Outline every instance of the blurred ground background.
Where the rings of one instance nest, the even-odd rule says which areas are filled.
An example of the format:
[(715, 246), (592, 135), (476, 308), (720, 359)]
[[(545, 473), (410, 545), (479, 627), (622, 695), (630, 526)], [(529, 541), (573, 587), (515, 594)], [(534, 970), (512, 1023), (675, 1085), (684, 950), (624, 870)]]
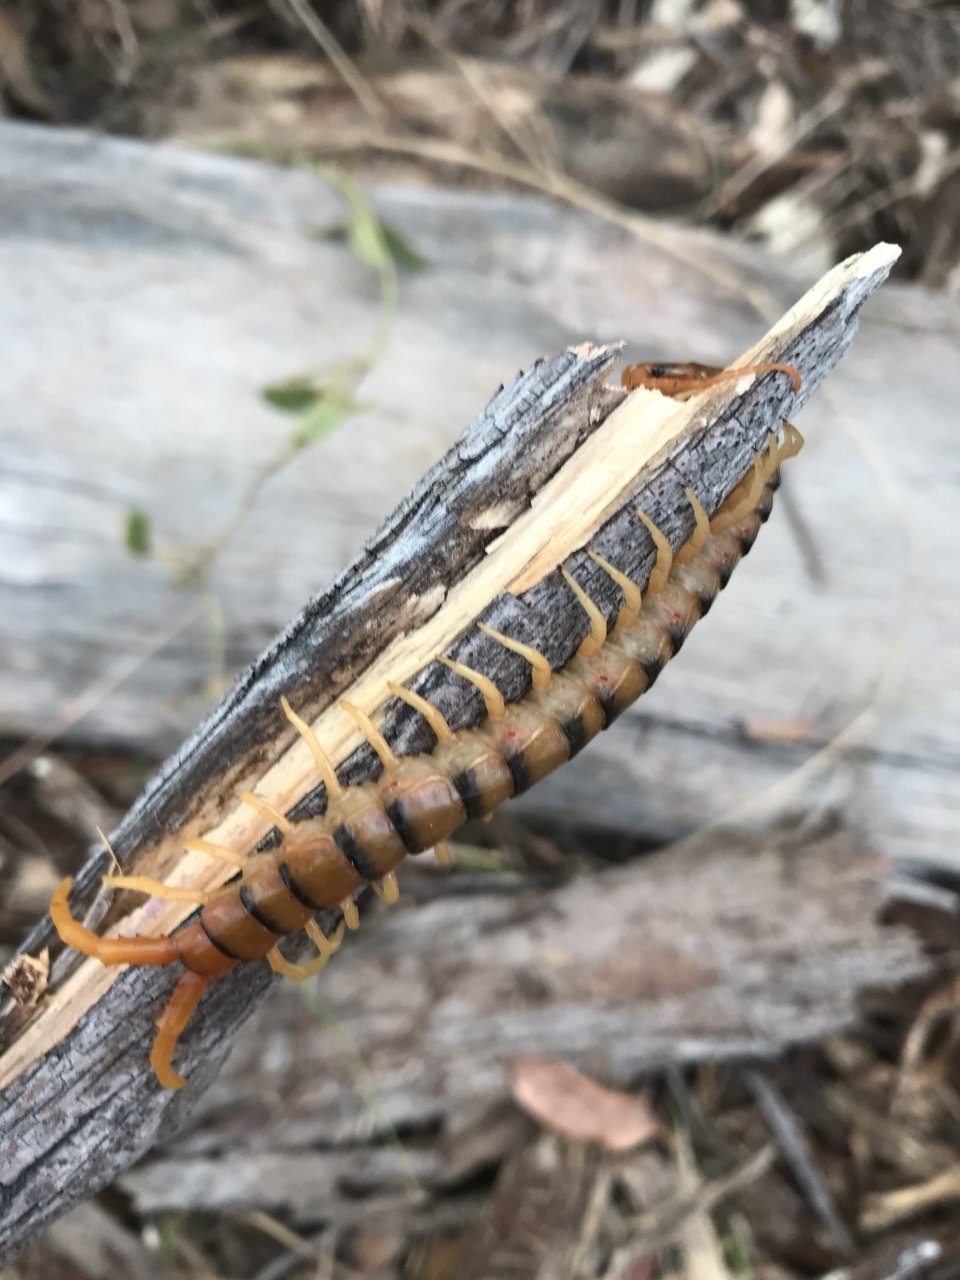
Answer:
[[(939, 293), (937, 324), (949, 328), (960, 248), (960, 16), (955, 5), (888, 0), (750, 0), (470, 3), (160, 0), (10, 0), (0, 11), (0, 98), (9, 117), (189, 144), (298, 165), (331, 160), (359, 183), (515, 195), (533, 191), (616, 220), (634, 209), (670, 224), (716, 229), (775, 254), (802, 278), (883, 238), (903, 245), (899, 278)], [(243, 1096), (239, 1068), (180, 1148), (61, 1223), (3, 1277), (218, 1276), (259, 1277), (598, 1277), (621, 1280), (818, 1277), (838, 1268), (857, 1280), (960, 1275), (955, 1207), (960, 1195), (960, 1097), (956, 1090), (956, 880), (950, 847), (932, 873), (869, 904), (870, 918), (909, 925), (931, 965), (921, 978), (866, 991), (857, 1025), (782, 1055), (759, 1071), (730, 1061), (684, 1065), (683, 1055), (635, 1081), (637, 1089), (600, 1096), (553, 1061), (517, 1076), (499, 1127), (441, 1136), (459, 1150), (463, 1173), (434, 1185), (417, 1159), (438, 1137), (413, 1127), (396, 1140), (408, 1153), (409, 1206), (396, 1194), (382, 1217), (364, 1202), (375, 1175), (352, 1164), (337, 1184), (331, 1221), (297, 1207), (298, 1164), (287, 1156), (289, 1196), (195, 1193), (193, 1213), (169, 1190), (192, 1175), (229, 1182), (222, 1165), (188, 1166), (222, 1143), (236, 1167), (244, 1148), (231, 1146), (229, 1114)], [(122, 735), (78, 733), (36, 749), (0, 792), (0, 944), (11, 949), (45, 908), (53, 881), (81, 861), (97, 824), (109, 830), (161, 753), (107, 746)], [(480, 875), (492, 872), (508, 886), (593, 872), (664, 844), (670, 821), (623, 833), (614, 858), (591, 824), (537, 814), (535, 823), (511, 818), (469, 838), (450, 883), (467, 898)], [(822, 812), (799, 815), (800, 842), (836, 838), (835, 860), (856, 856), (863, 833)], [(810, 732), (803, 724), (763, 722), (748, 732), (779, 747)], [(911, 378), (910, 343), (923, 344), (930, 293), (917, 293), (916, 332), (904, 342), (903, 379)], [(428, 874), (404, 890), (424, 902), (449, 891)], [(249, 631), (262, 642), (285, 618), (266, 609)], [(345, 1106), (375, 1117), (376, 1106), (361, 1085)], [(151, 529), (134, 521), (127, 533), (131, 554)], [(406, 225), (396, 259), (418, 245)], [(353, 1062), (343, 1076), (362, 1082), (364, 1067)], [(616, 1150), (624, 1131), (634, 1133), (629, 1153)], [(258, 1069), (248, 1036), (249, 1079)], [(537, 273), (564, 270), (547, 258)]]

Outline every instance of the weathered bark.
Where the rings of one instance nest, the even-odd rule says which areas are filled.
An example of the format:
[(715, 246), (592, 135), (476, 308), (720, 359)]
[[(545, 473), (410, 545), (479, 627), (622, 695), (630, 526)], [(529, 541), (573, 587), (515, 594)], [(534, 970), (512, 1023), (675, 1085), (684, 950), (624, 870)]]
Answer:
[[(456, 680), (431, 655), (444, 650), (488, 671), (510, 698), (520, 696), (529, 678), (528, 664), (464, 628), (481, 613), (496, 626), (512, 622), (557, 665), (570, 659), (587, 631), (586, 619), (553, 569), (559, 561), (584, 571), (589, 591), (612, 619), (620, 596), (580, 548), (595, 547), (644, 582), (655, 558), (650, 538), (638, 545), (633, 511), (638, 503), (678, 543), (692, 532), (693, 516), (682, 486), (692, 484), (706, 507), (713, 510), (748, 469), (751, 457), (786, 411), (814, 389), (851, 342), (860, 305), (886, 275), (895, 255), (882, 248), (831, 273), (747, 357), (790, 361), (804, 376), (800, 396), (785, 395), (783, 374), (757, 378), (741, 393), (731, 381), (688, 405), (605, 390), (600, 382), (614, 354), (610, 347), (568, 353), (538, 365), (495, 397), (450, 452), (421, 482), (329, 590), (316, 599), (252, 667), (180, 752), (170, 759), (113, 836), (123, 867), (163, 876), (175, 867), (180, 881), (208, 888), (228, 878), (230, 870), (182, 850), (186, 837), (204, 834), (238, 849), (251, 849), (269, 825), (235, 800), (238, 787), (253, 787), (283, 810), (302, 800), (298, 813), (324, 801), (310, 756), (282, 725), (277, 703), (282, 690), (311, 718), (336, 762), (347, 760), (350, 779), (371, 777), (377, 762), (333, 704), (344, 693), (371, 710), (382, 701), (387, 677), (410, 679), (460, 727), (480, 722), (480, 698), (463, 703)], [(0, 1247), (9, 1252), (52, 1216), (108, 1181), (178, 1122), (186, 1105), (207, 1085), (237, 1030), (270, 985), (265, 966), (248, 966), (215, 985), (178, 1055), (193, 1079), (182, 1095), (161, 1093), (145, 1062), (151, 1017), (172, 983), (169, 973), (132, 969), (119, 976), (90, 961), (62, 980), (67, 961), (31, 1021), (8, 1009), (6, 1032), (11, 1042), (0, 1064), (0, 1126), (5, 1205)], [(428, 745), (420, 716), (398, 703), (386, 716), (386, 733), (402, 754)], [(152, 903), (123, 917), (124, 928), (168, 932), (189, 909)], [(105, 864), (94, 858), (82, 875), (81, 898), (89, 901)], [(53, 940), (42, 925), (27, 943), (32, 951)]]

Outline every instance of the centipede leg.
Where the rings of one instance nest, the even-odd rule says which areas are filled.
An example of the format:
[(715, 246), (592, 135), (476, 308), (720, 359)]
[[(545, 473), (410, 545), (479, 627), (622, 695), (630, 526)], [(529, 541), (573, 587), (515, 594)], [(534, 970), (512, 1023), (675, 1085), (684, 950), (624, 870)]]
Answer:
[(210, 979), (188, 971), (182, 976), (157, 1022), (157, 1032), (150, 1054), (150, 1063), (161, 1086), (170, 1090), (179, 1090), (186, 1082), (185, 1077), (179, 1075), (172, 1067), (172, 1057), (178, 1041), (195, 1009)]
[(384, 876), (380, 884), (375, 881), (370, 881), (371, 887), (375, 893), (385, 904), (392, 905), (399, 901), (400, 893), (398, 880), (395, 872), (391, 872)]
[(308, 935), (318, 948), (318, 956), (313, 960), (304, 964), (296, 964), (287, 960), (276, 946), (267, 955), (267, 959), (273, 971), (297, 983), (305, 981), (323, 969), (333, 954), (338, 950), (344, 935), (345, 925), (342, 921), (329, 939), (312, 920), (305, 928)]
[(660, 529), (641, 509), (637, 509), (636, 514), (647, 530), (654, 544), (656, 555), (655, 563), (648, 580), (647, 591), (648, 595), (655, 595), (662, 591), (669, 577), (673, 561), (673, 553), (670, 542)]
[(695, 558), (707, 541), (711, 532), (710, 518), (690, 487), (685, 487), (684, 492), (694, 513), (695, 521), (695, 528), (693, 533), (686, 543), (677, 551), (674, 558), (677, 564), (688, 564)]
[(205, 855), (230, 864), (239, 869), (243, 869), (248, 861), (247, 855), (233, 851), (226, 847), (204, 839), (196, 838), (184, 840), (184, 848), (190, 851), (201, 853)]
[(104, 939), (73, 918), (68, 903), (68, 897), (73, 881), (69, 876), (59, 884), (52, 897), (50, 905), (50, 915), (60, 937), (68, 946), (104, 964), (167, 965), (179, 960), (179, 951), (175, 940), (169, 937), (163, 938), (133, 937)]
[(496, 640), (507, 649), (521, 656), (530, 664), (533, 689), (544, 691), (549, 685), (553, 676), (552, 666), (546, 656), (534, 647), (514, 639), (494, 629), (482, 622), (476, 622), (477, 629)]
[(207, 902), (209, 895), (203, 891), (193, 888), (168, 885), (161, 881), (145, 876), (108, 874), (102, 877), (104, 885), (112, 888), (127, 889), (164, 900), (184, 903), (195, 906), (202, 906)]

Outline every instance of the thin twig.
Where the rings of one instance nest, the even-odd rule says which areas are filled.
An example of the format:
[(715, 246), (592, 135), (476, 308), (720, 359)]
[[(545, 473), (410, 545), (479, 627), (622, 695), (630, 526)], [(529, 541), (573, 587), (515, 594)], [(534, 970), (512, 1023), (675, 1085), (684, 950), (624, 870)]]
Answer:
[(803, 1194), (830, 1236), (838, 1255), (845, 1260), (852, 1260), (856, 1255), (856, 1247), (850, 1233), (840, 1217), (828, 1188), (814, 1160), (808, 1144), (792, 1112), (784, 1099), (768, 1077), (753, 1069), (748, 1069), (745, 1074), (748, 1085), (757, 1101)]

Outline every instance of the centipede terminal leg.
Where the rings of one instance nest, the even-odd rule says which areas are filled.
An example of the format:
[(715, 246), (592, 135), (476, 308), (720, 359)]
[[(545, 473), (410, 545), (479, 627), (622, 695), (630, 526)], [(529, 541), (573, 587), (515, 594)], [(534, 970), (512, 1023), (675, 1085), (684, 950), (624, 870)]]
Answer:
[(161, 1086), (171, 1090), (179, 1090), (186, 1082), (185, 1077), (179, 1075), (172, 1067), (172, 1057), (179, 1039), (196, 1008), (210, 979), (187, 970), (180, 979), (157, 1022), (157, 1033), (150, 1054), (150, 1063)]
[(179, 959), (179, 948), (173, 938), (128, 937), (124, 938), (102, 938), (73, 918), (67, 899), (74, 881), (68, 876), (59, 884), (52, 897), (50, 907), (51, 918), (62, 940), (69, 946), (89, 957), (98, 959), (102, 964), (167, 965)]

